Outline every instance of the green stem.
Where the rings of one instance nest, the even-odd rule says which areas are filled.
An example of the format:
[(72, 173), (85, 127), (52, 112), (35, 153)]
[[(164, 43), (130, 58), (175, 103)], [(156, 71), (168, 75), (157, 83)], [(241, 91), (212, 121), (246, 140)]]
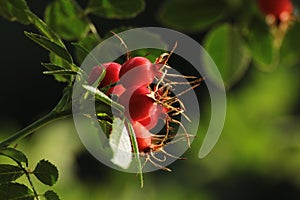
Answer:
[(59, 119), (65, 118), (71, 115), (71, 112), (58, 112), (60, 113), (54, 112), (52, 111), (46, 115), (18, 132), (6, 139), (1, 142), (0, 143), (0, 148), (6, 147), (19, 140), (23, 138), (37, 130), (41, 128), (50, 123)]
[(23, 172), (24, 172), (29, 183), (31, 187), (33, 192), (36, 199), (37, 200), (39, 200), (39, 196), (36, 191), (32, 181), (31, 182), (31, 178), (29, 172), (23, 167), (21, 163), (17, 162), (18, 165), (21, 169), (22, 167)]

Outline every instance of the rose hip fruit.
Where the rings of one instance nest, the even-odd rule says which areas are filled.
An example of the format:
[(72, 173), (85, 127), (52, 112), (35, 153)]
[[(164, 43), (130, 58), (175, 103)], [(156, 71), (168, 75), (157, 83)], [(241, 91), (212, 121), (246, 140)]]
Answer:
[(135, 87), (128, 88), (120, 97), (119, 101), (125, 108), (125, 115), (132, 121), (141, 121), (145, 119), (150, 117), (156, 108), (157, 104), (153, 101), (155, 100), (148, 96), (152, 93), (148, 87), (143, 86), (136, 89)]
[(140, 152), (144, 152), (151, 148), (152, 144), (152, 139), (151, 134), (148, 129), (138, 122), (132, 122), (132, 124), (136, 138), (138, 145), (139, 150)]
[(154, 109), (152, 109), (152, 113), (150, 113), (149, 117), (146, 118), (142, 120), (139, 120), (139, 122), (149, 130), (153, 128), (158, 124), (158, 120), (160, 119), (164, 121), (166, 120), (167, 116), (167, 114), (168, 110), (164, 107), (162, 105), (156, 104), (155, 105)]
[[(88, 82), (88, 84), (93, 84), (101, 75), (103, 71), (103, 67), (104, 68), (106, 69), (106, 73), (105, 76), (101, 82), (100, 81), (99, 87), (102, 88), (106, 86), (108, 86), (113, 83), (115, 83), (119, 81), (119, 74), (121, 67), (121, 65), (115, 62), (107, 62), (109, 63), (104, 63), (100, 66), (95, 66), (92, 70), (89, 75)], [(111, 87), (107, 92), (108, 95), (113, 94), (120, 96), (124, 91), (125, 90), (122, 85), (116, 85), (118, 86)]]
[(294, 8), (292, 3), (291, 0), (258, 0), (258, 5), (261, 11), (266, 15), (273, 15), (277, 20), (281, 20), (281, 21), (287, 17), (284, 16), (291, 15), (292, 13)]
[(125, 88), (134, 87), (132, 86), (137, 87), (150, 84), (153, 82), (155, 74), (153, 71), (154, 71), (154, 66), (147, 58), (143, 57), (133, 57), (128, 60), (123, 64), (119, 74), (119, 79), (120, 77), (121, 82)]

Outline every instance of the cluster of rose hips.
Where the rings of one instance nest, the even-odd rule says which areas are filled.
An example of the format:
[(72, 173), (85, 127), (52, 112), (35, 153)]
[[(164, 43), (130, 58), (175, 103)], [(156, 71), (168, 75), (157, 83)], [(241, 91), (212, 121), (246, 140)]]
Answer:
[(291, 0), (258, 0), (258, 6), (260, 9), (266, 16), (269, 23), (284, 23), (289, 21), (292, 19), (292, 15), (294, 10), (294, 7)]
[[(104, 68), (106, 72), (104, 77), (98, 87), (99, 89), (108, 88), (105, 93), (110, 96), (114, 95), (118, 97), (118, 102), (125, 107), (125, 115), (130, 121), (133, 127), (140, 153), (151, 153), (155, 151), (165, 151), (161, 148), (170, 140), (171, 134), (168, 133), (172, 130), (171, 123), (176, 123), (185, 128), (180, 122), (173, 117), (182, 114), (184, 110), (180, 106), (178, 98), (172, 93), (170, 87), (165, 81), (165, 77), (167, 73), (166, 67), (168, 68), (167, 62), (171, 54), (172, 53), (163, 53), (153, 64), (145, 57), (135, 57), (129, 58), (122, 65), (115, 62), (104, 63), (93, 68), (89, 75), (88, 82), (89, 84), (93, 84), (101, 75)], [(164, 130), (167, 130), (163, 135), (153, 134), (150, 131), (159, 124), (160, 119), (164, 122)], [(188, 134), (186, 132), (187, 139), (189, 143)]]
[(274, 38), (274, 47), (279, 48), (280, 48), (283, 40), (291, 24), (295, 21), (294, 10), (295, 9), (292, 0), (257, 0), (258, 7), (260, 10), (265, 16), (266, 23), (267, 23)]

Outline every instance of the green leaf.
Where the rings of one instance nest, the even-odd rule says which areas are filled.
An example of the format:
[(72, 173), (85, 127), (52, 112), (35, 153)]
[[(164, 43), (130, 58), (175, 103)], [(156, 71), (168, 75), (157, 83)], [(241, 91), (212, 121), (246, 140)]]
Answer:
[(63, 38), (67, 40), (73, 40), (81, 38), (86, 36), (89, 31), (89, 23), (80, 6), (73, 0), (57, 0), (50, 3), (47, 7), (45, 11), (45, 20), (48, 25), (52, 28)]
[(6, 184), (1, 184), (0, 187), (0, 198), (4, 200), (34, 200), (34, 195), (32, 191), (26, 186), (22, 184), (16, 183), (8, 183)]
[(15, 180), (22, 176), (24, 173), (23, 169), (17, 166), (6, 164), (0, 164), (0, 184), (10, 182)]
[(56, 54), (52, 52), (51, 51), (49, 55), (51, 64), (48, 65), (51, 65), (52, 64), (60, 67), (64, 69), (71, 69), (73, 68), (71, 63), (67, 62), (67, 61)]
[(66, 47), (60, 38), (46, 23), (33, 13), (30, 11), (25, 12), (27, 13), (28, 18), (33, 25), (38, 29), (40, 33), (47, 37), (49, 39), (53, 41), (60, 46), (64, 48)]
[(41, 160), (37, 165), (34, 170), (33, 173), (41, 182), (45, 184), (50, 186), (54, 185), (57, 181), (58, 177), (58, 172), (57, 168), (53, 164), (48, 161), (44, 160)]
[(13, 148), (3, 148), (5, 149), (0, 149), (0, 155), (3, 155), (10, 158), (19, 163), (25, 163), (26, 166), (28, 166), (28, 160), (26, 156), (20, 151)]
[[(47, 69), (51, 71), (64, 70), (64, 68), (60, 66), (50, 63), (43, 63), (41, 64), (47, 68)], [(59, 74), (53, 74), (55, 78), (58, 82), (71, 82), (71, 77), (69, 76), (67, 76)], [(61, 58), (59, 57), (55, 56), (58, 58)]]
[(41, 63), (42, 65), (50, 71), (62, 70), (66, 68), (63, 67), (52, 63)]
[(271, 33), (269, 29), (269, 28), (264, 21), (254, 19), (253, 24), (249, 26), (249, 31), (247, 35), (247, 41), (249, 49), (251, 53), (252, 57), (257, 64), (266, 69), (269, 68), (273, 68), (274, 56), (275, 54), (273, 42), (274, 42), (274, 38)]
[(96, 96), (95, 97), (95, 98), (100, 101), (122, 112), (124, 112), (124, 107), (116, 102), (114, 101), (104, 93), (102, 92), (98, 89), (94, 87), (87, 85), (83, 85), (83, 88), (87, 90), (90, 93)]
[(124, 169), (127, 169), (132, 161), (132, 155), (131, 150), (132, 152), (131, 142), (126, 128), (124, 125), (124, 120), (123, 120), (119, 118), (116, 118), (113, 120), (112, 131), (110, 135), (109, 140), (110, 147), (111, 147), (113, 152), (113, 156), (111, 160), (114, 164)]
[(5, 18), (11, 21), (17, 21), (23, 24), (30, 24), (30, 22), (27, 17), (26, 11), (30, 9), (29, 8), (25, 0), (0, 0), (0, 15)]
[(69, 70), (63, 69), (61, 70), (46, 71), (43, 72), (43, 74), (52, 75), (58, 75), (56, 74), (61, 75), (75, 75), (78, 73), (72, 70)]
[(184, 31), (195, 32), (201, 31), (207, 28), (223, 18), (226, 14), (226, 7), (222, 0), (210, 1), (212, 0), (201, 0), (203, 1), (195, 0), (170, 0), (166, 1), (159, 13), (159, 18), (161, 22), (167, 26), (180, 30)]
[(58, 195), (53, 191), (51, 190), (47, 190), (49, 191), (45, 192), (44, 196), (46, 199), (47, 200), (59, 200), (60, 199)]
[[(50, 53), (49, 58), (50, 56), (50, 62), (52, 63), (48, 63), (46, 64), (42, 63), (43, 67), (44, 66), (51, 71), (51, 70), (55, 71), (54, 70), (68, 69), (72, 69), (72, 65), (60, 57), (55, 54), (51, 52)], [(73, 81), (71, 76), (60, 75), (54, 74), (55, 79), (60, 82), (69, 82), (69, 83)]]
[(90, 0), (89, 4), (87, 8), (87, 12), (95, 14), (99, 16), (104, 17), (111, 19), (123, 19), (132, 18), (136, 17), (139, 13), (143, 11), (145, 7), (145, 4), (144, 0), (128, 0), (124, 1), (116, 0)]
[(86, 57), (101, 41), (98, 37), (93, 34), (89, 34), (89, 35), (84, 38), (83, 38), (76, 43), (71, 43), (73, 44), (75, 48), (75, 52), (76, 58), (78, 63), (82, 63)]
[(126, 126), (128, 129), (129, 134), (132, 145), (133, 152), (135, 155), (138, 171), (139, 176), (140, 180), (140, 185), (142, 189), (143, 187), (143, 173), (142, 169), (143, 170), (139, 154), (139, 150), (137, 140), (135, 136), (135, 134), (132, 126), (130, 122), (126, 121)]
[[(98, 119), (98, 122), (100, 126), (102, 131), (104, 132), (107, 137), (109, 137), (110, 133), (111, 135), (112, 126), (110, 122), (109, 123), (107, 119), (100, 120), (102, 119)], [(98, 118), (100, 116), (101, 118), (101, 115), (105, 116), (110, 117), (107, 113), (97, 113)]]
[[(247, 69), (249, 65), (250, 58), (247, 49), (243, 40), (238, 31), (233, 27), (227, 24), (224, 24), (212, 30), (206, 37), (204, 42), (204, 46), (207, 51), (215, 63), (218, 69), (221, 74), (227, 88), (240, 79)], [(214, 78), (214, 74), (211, 72), (209, 67), (206, 67), (207, 72)]]
[(300, 26), (300, 22), (295, 22), (294, 25), (293, 23), (285, 36), (285, 37), (282, 43), (282, 48), (281, 46), (280, 53), (281, 65), (288, 66), (294, 66), (298, 64), (299, 63), (300, 51), (300, 42), (299, 38)]
[(37, 34), (31, 33), (24, 31), (26, 32), (24, 32), (26, 36), (41, 46), (46, 49), (60, 57), (70, 63), (73, 63), (72, 58), (68, 51), (64, 48), (60, 46), (46, 37)]

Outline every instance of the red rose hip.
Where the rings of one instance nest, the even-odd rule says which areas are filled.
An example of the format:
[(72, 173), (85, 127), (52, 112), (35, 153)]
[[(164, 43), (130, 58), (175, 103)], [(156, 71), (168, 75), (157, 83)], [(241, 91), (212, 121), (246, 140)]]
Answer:
[(125, 108), (125, 115), (132, 121), (140, 121), (150, 117), (157, 105), (156, 104), (154, 100), (150, 97), (151, 93), (150, 89), (147, 87), (143, 86), (136, 89), (135, 87), (128, 88), (120, 97), (119, 101)]
[(145, 85), (148, 85), (152, 83), (154, 79), (154, 66), (147, 58), (143, 57), (133, 57), (128, 60), (123, 64), (119, 74), (120, 79), (123, 86), (127, 88), (132, 87), (137, 87)]
[(144, 152), (150, 149), (152, 145), (152, 139), (151, 134), (148, 129), (138, 122), (133, 122), (132, 124), (136, 138), (138, 146), (140, 152)]
[(294, 8), (292, 3), (291, 0), (258, 0), (258, 5), (261, 11), (266, 15), (272, 15), (278, 20), (284, 21), (287, 17), (285, 16), (291, 15), (293, 11)]
[[(103, 67), (104, 68), (106, 69), (106, 73), (105, 76), (101, 82), (100, 81), (99, 87), (102, 88), (108, 86), (113, 83), (115, 83), (119, 81), (119, 74), (121, 67), (121, 65), (115, 62), (107, 62), (109, 63), (104, 63), (100, 66), (95, 66), (92, 70), (89, 75), (88, 82), (88, 84), (93, 84), (101, 75), (103, 71)], [(122, 85), (116, 85), (118, 86), (111, 87), (107, 92), (108, 95), (112, 94), (112, 93), (117, 95), (120, 96), (124, 91), (125, 90)]]

